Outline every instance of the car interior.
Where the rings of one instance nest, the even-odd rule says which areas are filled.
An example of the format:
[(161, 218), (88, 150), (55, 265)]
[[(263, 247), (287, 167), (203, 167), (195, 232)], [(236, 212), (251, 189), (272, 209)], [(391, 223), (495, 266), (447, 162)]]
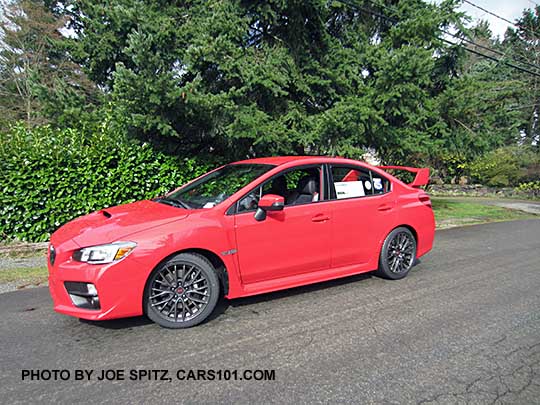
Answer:
[(319, 201), (320, 185), (320, 168), (303, 168), (290, 171), (274, 178), (249, 194), (240, 201), (238, 207), (238, 212), (250, 211), (256, 209), (258, 201), (263, 195), (270, 194), (274, 194), (284, 197), (286, 206), (304, 204), (312, 202)]
[[(334, 180), (334, 190), (331, 189), (332, 197), (337, 197), (338, 199), (365, 196), (370, 195), (383, 194), (389, 191), (390, 187), (390, 183), (387, 179), (379, 177), (378, 175), (371, 171), (354, 169), (347, 167), (334, 166), (332, 169), (332, 176)], [(334, 196), (333, 192), (337, 192)]]
[(298, 184), (294, 190), (286, 197), (286, 205), (296, 205), (308, 203), (318, 201), (320, 188), (319, 179), (319, 175), (308, 174), (310, 175), (306, 175), (299, 180)]

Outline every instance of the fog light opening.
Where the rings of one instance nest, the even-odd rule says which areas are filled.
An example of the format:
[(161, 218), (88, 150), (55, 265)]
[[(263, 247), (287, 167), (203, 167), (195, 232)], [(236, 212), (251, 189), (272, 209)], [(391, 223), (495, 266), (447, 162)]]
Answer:
[(76, 282), (65, 282), (64, 284), (67, 292), (74, 306), (85, 309), (97, 310), (101, 309), (100, 304), (98, 293), (96, 288), (94, 284), (90, 283)]

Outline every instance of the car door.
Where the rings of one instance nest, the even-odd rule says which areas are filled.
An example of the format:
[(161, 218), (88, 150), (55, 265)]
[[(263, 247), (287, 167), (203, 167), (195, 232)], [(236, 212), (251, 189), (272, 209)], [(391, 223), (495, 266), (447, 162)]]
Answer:
[[(242, 280), (244, 284), (249, 284), (328, 269), (330, 265), (330, 214), (328, 210), (328, 204), (324, 202), (323, 165), (311, 165), (284, 171), (273, 177), (243, 198), (239, 200), (235, 217), (235, 228), (237, 248), (237, 256)], [(265, 194), (281, 194), (285, 199), (285, 205), (282, 211), (268, 212), (265, 220), (257, 221), (254, 217), (257, 199)], [(318, 179), (318, 186), (310, 198), (307, 194), (300, 195), (298, 186), (310, 176)]]
[(370, 170), (359, 166), (333, 165), (329, 169), (332, 224), (332, 252), (331, 267), (336, 268), (351, 265), (363, 265), (373, 260), (378, 251), (380, 240), (386, 236), (388, 224), (392, 223), (395, 215), (395, 199), (391, 192), (391, 184), (389, 180)]

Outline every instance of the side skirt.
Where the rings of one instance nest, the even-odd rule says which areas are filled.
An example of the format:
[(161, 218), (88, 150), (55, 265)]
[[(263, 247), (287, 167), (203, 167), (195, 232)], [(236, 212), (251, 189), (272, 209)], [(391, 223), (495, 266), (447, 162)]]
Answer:
[(365, 265), (352, 265), (336, 268), (321, 270), (316, 272), (299, 274), (282, 278), (262, 281), (244, 285), (240, 294), (236, 295), (229, 294), (226, 298), (235, 298), (255, 295), (292, 288), (331, 280), (368, 272), (376, 270), (369, 267)]

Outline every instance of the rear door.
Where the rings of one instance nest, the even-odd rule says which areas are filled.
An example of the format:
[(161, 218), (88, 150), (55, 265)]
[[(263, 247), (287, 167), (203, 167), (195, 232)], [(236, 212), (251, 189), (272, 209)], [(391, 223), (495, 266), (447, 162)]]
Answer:
[[(322, 165), (310, 165), (280, 173), (252, 191), (238, 202), (235, 217), (235, 229), (237, 245), (237, 254), (243, 284), (248, 284), (328, 269), (330, 265), (330, 214), (328, 204), (324, 202), (324, 179)], [(281, 211), (268, 212), (265, 220), (257, 221), (254, 217), (258, 199), (264, 194), (281, 194), (285, 199), (285, 208)], [(318, 189), (300, 190), (299, 184), (306, 185), (310, 178), (316, 179)]]
[(393, 223), (396, 214), (395, 199), (391, 190), (391, 184), (389, 180), (374, 172), (361, 166), (343, 165), (329, 165), (329, 196), (331, 200), (332, 230), (332, 251), (331, 266), (335, 268), (349, 265), (362, 264), (367, 264), (378, 254), (378, 250), (381, 239), (385, 237), (388, 230), (389, 224)]

